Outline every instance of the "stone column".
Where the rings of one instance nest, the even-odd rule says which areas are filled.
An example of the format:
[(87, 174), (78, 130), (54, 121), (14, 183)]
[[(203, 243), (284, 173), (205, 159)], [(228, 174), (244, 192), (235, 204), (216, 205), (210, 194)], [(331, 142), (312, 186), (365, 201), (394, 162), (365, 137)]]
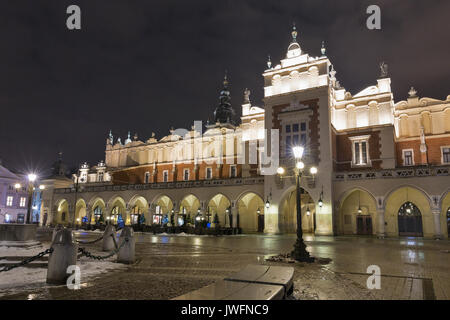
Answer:
[(380, 238), (384, 238), (386, 237), (385, 226), (385, 210), (384, 208), (380, 209), (381, 208), (377, 209), (377, 232), (377, 237)]
[(441, 231), (441, 227), (440, 218), (441, 210), (439, 209), (434, 209), (432, 210), (432, 214), (434, 221), (434, 238), (437, 239), (442, 240), (443, 238), (443, 236)]
[(232, 214), (232, 228), (237, 228), (238, 211), (239, 210), (235, 207), (234, 206), (231, 210)]

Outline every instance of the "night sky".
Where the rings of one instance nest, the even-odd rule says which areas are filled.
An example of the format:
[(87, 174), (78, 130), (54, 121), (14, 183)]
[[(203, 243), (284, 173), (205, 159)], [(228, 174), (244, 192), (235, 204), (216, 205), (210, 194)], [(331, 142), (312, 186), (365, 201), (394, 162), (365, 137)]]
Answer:
[[(370, 85), (374, 85), (379, 75), (379, 63), (384, 61), (388, 64), (395, 101), (405, 100), (412, 84), (420, 95), (444, 100), (450, 93), (450, 21), (450, 0), (420, 1), (414, 0), (390, 1), (300, 1), (225, 1), (172, 1), (90, 0), (84, 1), (26, 0), (20, 1), (2, 1), (0, 5), (0, 103), (1, 107), (0, 130), (0, 157), (6, 166), (21, 172), (33, 170), (46, 173), (61, 149), (65, 163), (76, 165), (85, 160), (93, 164), (104, 158), (105, 140), (110, 129), (124, 141), (129, 130), (145, 142), (154, 131), (158, 139), (168, 134), (170, 128), (190, 128), (194, 121), (212, 119), (224, 73), (228, 69), (233, 105), (239, 115), (245, 87), (250, 88), (252, 103), (262, 106), (263, 80), (261, 75), (265, 68), (268, 53), (276, 66), (285, 55), (290, 41), (292, 21), (296, 22), (299, 42), (303, 50), (314, 56), (319, 56), (322, 39), (326, 42), (327, 54), (334, 65), (341, 85), (354, 94)], [(66, 28), (66, 8), (72, 4), (80, 5), (82, 15), (82, 30), (71, 31)], [(382, 29), (378, 31), (366, 29), (366, 7), (374, 3), (381, 7)]]

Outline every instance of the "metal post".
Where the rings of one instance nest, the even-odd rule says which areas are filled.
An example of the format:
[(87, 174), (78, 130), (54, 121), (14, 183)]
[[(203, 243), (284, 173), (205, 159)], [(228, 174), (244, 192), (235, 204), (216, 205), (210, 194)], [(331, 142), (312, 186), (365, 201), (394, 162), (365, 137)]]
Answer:
[(34, 183), (31, 183), (31, 181), (28, 185), (28, 201), (27, 214), (25, 223), (28, 224), (30, 224), (31, 216), (32, 196), (33, 194)]
[(309, 253), (306, 249), (306, 246), (303, 240), (302, 224), (301, 211), (301, 190), (300, 183), (301, 173), (299, 169), (296, 173), (296, 195), (297, 217), (297, 239), (294, 245), (294, 249), (292, 252), (292, 256), (296, 261), (305, 262), (313, 262), (315, 258), (310, 257)]

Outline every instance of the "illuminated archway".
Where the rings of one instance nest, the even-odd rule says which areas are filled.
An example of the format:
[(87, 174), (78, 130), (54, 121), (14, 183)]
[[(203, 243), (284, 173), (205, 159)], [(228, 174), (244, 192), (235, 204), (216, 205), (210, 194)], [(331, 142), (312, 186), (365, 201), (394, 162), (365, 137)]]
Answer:
[(90, 214), (90, 223), (93, 224), (105, 224), (107, 219), (106, 207), (105, 203), (103, 199), (99, 197), (96, 197), (90, 201), (90, 207), (92, 208), (92, 212)]
[(165, 195), (160, 195), (153, 203), (154, 212), (153, 215), (153, 223), (163, 225), (169, 224), (171, 216), (174, 213), (173, 202), (169, 196)]
[(398, 220), (399, 236), (414, 236), (421, 237), (423, 236), (422, 219), (422, 215), (418, 207), (412, 202), (408, 201), (403, 204), (399, 209), (398, 214)]
[[(222, 226), (232, 226), (231, 202), (225, 195), (221, 194), (217, 194), (209, 200), (206, 210), (206, 221), (211, 222), (218, 221), (218, 224)], [(239, 220), (238, 225), (239, 227)]]
[(441, 214), (441, 232), (444, 237), (450, 237), (450, 191), (446, 191), (448, 192), (443, 196), (441, 203), (441, 209), (442, 207)]
[(126, 206), (125, 201), (120, 197), (116, 197), (112, 199), (111, 199), (109, 203), (109, 207), (112, 209), (107, 217), (107, 222), (110, 222), (111, 224), (121, 226), (122, 224), (129, 225), (130, 221), (129, 217), (127, 217)]
[(54, 217), (54, 223), (57, 224), (61, 224), (66, 225), (70, 222), (69, 219), (69, 205), (67, 199), (63, 199), (58, 202), (57, 209), (57, 213)]
[(198, 198), (194, 195), (193, 194), (189, 194), (184, 197), (180, 203), (178, 222), (178, 225), (182, 225), (187, 221), (193, 221), (197, 215), (200, 209), (200, 202)]
[(249, 192), (244, 195), (239, 199), (238, 204), (239, 225), (243, 232), (264, 232), (264, 203), (261, 197), (255, 193)]
[(435, 232), (434, 227), (434, 220), (432, 214), (431, 214), (430, 199), (424, 192), (415, 187), (405, 186), (394, 190), (388, 194), (386, 201), (385, 208), (386, 234), (390, 236), (398, 236), (404, 233), (399, 228), (399, 213), (402, 207), (406, 203), (411, 202), (417, 208), (421, 215), (422, 230), (425, 237), (433, 237)]
[(130, 221), (131, 224), (134, 225), (146, 224), (151, 223), (150, 221), (148, 209), (149, 208), (147, 200), (142, 196), (136, 195), (129, 202), (129, 208), (131, 208)]
[(377, 210), (375, 198), (367, 191), (360, 189), (356, 189), (350, 191), (345, 194), (343, 200), (341, 200), (341, 205), (339, 209), (339, 218), (340, 234), (373, 235), (377, 233)]
[[(295, 233), (297, 229), (297, 215), (296, 194), (296, 190), (294, 186), (293, 190), (287, 193), (280, 203), (279, 229), (283, 233)], [(301, 197), (302, 227), (302, 231), (306, 233), (313, 233), (315, 230), (315, 204), (311, 196), (305, 189), (301, 188)]]
[(76, 203), (75, 218), (75, 223), (76, 225), (80, 225), (83, 223), (87, 223), (88, 220), (87, 213), (86, 207), (87, 209), (86, 202), (82, 199), (78, 199)]

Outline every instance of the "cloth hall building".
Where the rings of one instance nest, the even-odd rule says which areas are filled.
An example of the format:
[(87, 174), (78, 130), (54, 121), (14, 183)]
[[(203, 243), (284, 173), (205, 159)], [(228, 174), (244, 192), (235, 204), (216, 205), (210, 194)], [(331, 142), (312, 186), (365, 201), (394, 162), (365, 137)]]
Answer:
[[(116, 221), (120, 215), (125, 224), (135, 224), (138, 216), (144, 215), (146, 224), (170, 222), (169, 215), (175, 216), (173, 224), (183, 224), (187, 215), (212, 220), (217, 215), (220, 226), (241, 228), (243, 232), (260, 232), (271, 234), (296, 232), (295, 179), (288, 177), (293, 168), (292, 145), (302, 145), (305, 149), (303, 161), (307, 167), (315, 165), (318, 169), (317, 175), (301, 177), (302, 230), (319, 235), (371, 235), (383, 237), (412, 236), (431, 238), (448, 238), (450, 225), (450, 95), (444, 100), (421, 98), (412, 87), (406, 99), (395, 102), (386, 65), (381, 64), (381, 76), (363, 91), (353, 94), (342, 87), (336, 77), (336, 73), (323, 45), (320, 56), (314, 57), (303, 51), (297, 40), (295, 27), (286, 57), (274, 66), (269, 59), (264, 73), (264, 105), (259, 107), (251, 104), (249, 91), (245, 90), (240, 121), (236, 123), (226, 76), (214, 116), (214, 121), (205, 125), (195, 123), (191, 130), (170, 130), (170, 134), (157, 140), (154, 135), (147, 140), (129, 136), (124, 142), (110, 134), (106, 142), (105, 160), (92, 167), (85, 163), (71, 182), (64, 187), (46, 188), (43, 198), (44, 211), (48, 213), (47, 223), (68, 223), (85, 219), (92, 223), (99, 219)], [(286, 177), (282, 178), (277, 172), (279, 166), (286, 168)]]

